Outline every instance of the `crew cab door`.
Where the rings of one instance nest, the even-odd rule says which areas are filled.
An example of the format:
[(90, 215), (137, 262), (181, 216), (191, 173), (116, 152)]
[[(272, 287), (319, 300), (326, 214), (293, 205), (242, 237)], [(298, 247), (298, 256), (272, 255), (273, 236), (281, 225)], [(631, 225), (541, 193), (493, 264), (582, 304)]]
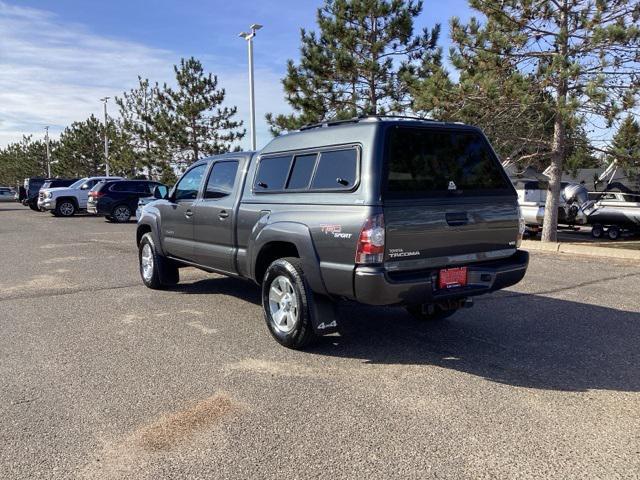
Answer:
[(231, 159), (229, 160), (220, 160), (213, 163), (206, 182), (202, 197), (195, 206), (194, 227), (194, 242), (196, 263), (224, 272), (235, 273), (235, 259), (234, 230), (236, 209), (235, 205), (240, 191), (239, 180), (239, 160)]
[(207, 164), (199, 164), (187, 171), (178, 182), (174, 188), (168, 200), (159, 205), (161, 216), (161, 235), (164, 248), (169, 255), (190, 261), (195, 261), (193, 241), (194, 230), (193, 217), (195, 212), (194, 205), (198, 197)]

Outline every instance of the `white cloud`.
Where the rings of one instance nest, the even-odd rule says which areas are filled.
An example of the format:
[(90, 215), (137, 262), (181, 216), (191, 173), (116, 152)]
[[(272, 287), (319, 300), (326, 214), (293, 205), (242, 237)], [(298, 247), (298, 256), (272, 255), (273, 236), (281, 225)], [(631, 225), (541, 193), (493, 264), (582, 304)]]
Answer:
[[(139, 43), (96, 35), (80, 25), (66, 23), (56, 16), (46, 11), (12, 5), (0, 1), (0, 77), (0, 146), (20, 139), (23, 134), (43, 135), (43, 127), (50, 124), (53, 137), (74, 121), (86, 119), (91, 113), (102, 116), (101, 97), (119, 95), (136, 84), (138, 75), (160, 82), (171, 82), (173, 74), (172, 66), (189, 53), (177, 52), (149, 47)], [(234, 66), (207, 57), (204, 62), (207, 69), (217, 74), (221, 85), (227, 92), (227, 105), (238, 105), (239, 116), (248, 128), (248, 85), (246, 60)], [(258, 145), (264, 145), (269, 139), (268, 129), (264, 121), (264, 114), (269, 111), (281, 112), (285, 110), (279, 72), (258, 69), (256, 74), (257, 120)], [(246, 148), (249, 144), (248, 134), (242, 146)], [(116, 113), (112, 102), (110, 112)]]

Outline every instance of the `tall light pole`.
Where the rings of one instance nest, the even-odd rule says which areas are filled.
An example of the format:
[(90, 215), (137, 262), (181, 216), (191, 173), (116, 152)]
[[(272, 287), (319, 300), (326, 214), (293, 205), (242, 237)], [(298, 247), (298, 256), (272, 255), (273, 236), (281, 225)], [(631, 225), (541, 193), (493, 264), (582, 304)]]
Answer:
[(261, 29), (263, 25), (257, 24), (252, 24), (250, 27), (250, 32), (242, 32), (238, 35), (247, 41), (248, 45), (249, 71), (250, 107), (250, 119), (251, 141), (251, 149), (256, 151), (256, 140), (255, 117), (255, 103), (254, 80), (253, 49), (253, 38), (255, 37), (257, 30)]
[(104, 104), (104, 141), (105, 163), (105, 171), (107, 178), (109, 175), (109, 170), (108, 147), (108, 142), (107, 123), (108, 119), (107, 114), (107, 101), (111, 98), (107, 96), (100, 99)]
[(49, 133), (49, 126), (45, 126), (45, 137), (46, 149), (47, 171), (47, 178), (51, 178), (50, 152)]

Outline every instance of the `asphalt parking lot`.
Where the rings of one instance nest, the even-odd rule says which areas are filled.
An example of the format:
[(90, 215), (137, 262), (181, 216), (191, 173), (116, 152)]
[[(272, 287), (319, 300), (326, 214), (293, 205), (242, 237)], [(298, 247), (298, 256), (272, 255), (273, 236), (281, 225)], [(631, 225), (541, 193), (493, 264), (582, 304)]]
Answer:
[(422, 324), (410, 318), (401, 308), (341, 307), (342, 334), (326, 338), (307, 352), (288, 351), (269, 337), (258, 303), (258, 290), (254, 285), (184, 269), (181, 284), (171, 291), (146, 290), (138, 276), (134, 223), (116, 226), (96, 217), (55, 218), (14, 204), (0, 204), (0, 478), (332, 478), (439, 478), (443, 479), (516, 478), (640, 478), (640, 264), (533, 253), (529, 272), (522, 284), (477, 300), (475, 306), (442, 323)]

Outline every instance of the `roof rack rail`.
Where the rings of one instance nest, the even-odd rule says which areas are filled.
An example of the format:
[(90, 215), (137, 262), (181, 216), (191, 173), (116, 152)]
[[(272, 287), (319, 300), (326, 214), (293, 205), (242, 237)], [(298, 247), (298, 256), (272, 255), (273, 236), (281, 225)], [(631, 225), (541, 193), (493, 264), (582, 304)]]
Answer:
[(372, 114), (368, 115), (359, 116), (358, 118), (363, 119), (373, 118), (380, 119), (401, 119), (422, 121), (433, 122), (437, 121), (433, 119), (414, 116), (395, 114)]
[(388, 118), (391, 119), (401, 119), (432, 122), (435, 122), (436, 120), (414, 116), (400, 115), (384, 115), (370, 114), (368, 115), (360, 115), (349, 119), (331, 120), (310, 124), (304, 125), (298, 129), (301, 131), (317, 128), (321, 128), (334, 126), (349, 123), (358, 123), (363, 120), (374, 119), (380, 120)]
[(335, 120), (331, 120), (315, 123), (306, 124), (299, 128), (300, 131), (312, 129), (316, 128), (320, 128), (338, 125), (348, 123), (356, 123), (360, 121), (360, 117), (353, 117), (349, 119)]

